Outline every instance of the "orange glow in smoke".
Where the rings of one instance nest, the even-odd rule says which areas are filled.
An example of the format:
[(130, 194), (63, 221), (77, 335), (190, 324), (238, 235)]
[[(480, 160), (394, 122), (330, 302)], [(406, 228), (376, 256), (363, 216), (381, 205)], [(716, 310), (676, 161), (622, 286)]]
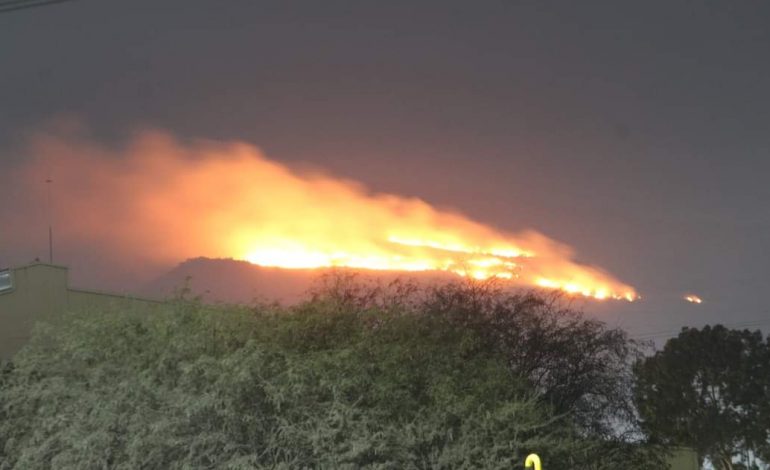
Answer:
[(387, 194), (372, 194), (356, 183), (316, 173), (300, 172), (265, 157), (258, 149), (243, 143), (198, 142), (184, 145), (162, 133), (143, 133), (127, 148), (117, 151), (69, 138), (38, 137), (34, 149), (40, 160), (27, 171), (31, 181), (50, 168), (57, 183), (58, 204), (63, 236), (121, 250), (133, 256), (160, 262), (175, 262), (197, 256), (242, 258), (258, 265), (289, 268), (345, 267), (400, 271), (444, 271), (479, 279), (498, 277), (526, 286), (549, 288), (598, 299), (636, 299), (635, 290), (600, 269), (574, 262), (572, 249), (534, 231), (513, 234), (479, 223), (459, 213), (437, 209), (422, 200)]

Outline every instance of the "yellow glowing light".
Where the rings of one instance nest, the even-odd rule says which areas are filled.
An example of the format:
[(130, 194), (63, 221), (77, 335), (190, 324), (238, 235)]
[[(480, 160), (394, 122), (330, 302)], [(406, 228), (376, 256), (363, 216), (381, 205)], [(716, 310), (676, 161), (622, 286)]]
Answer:
[(700, 304), (704, 301), (698, 296), (693, 294), (689, 294), (684, 296), (684, 300), (688, 302), (696, 304)]
[(546, 278), (536, 278), (533, 283), (537, 286), (549, 289), (556, 289), (564, 291), (570, 294), (578, 294), (587, 297), (591, 297), (598, 300), (611, 299), (619, 300), (624, 299), (630, 301), (638, 300), (639, 296), (634, 291), (628, 291), (622, 294), (614, 293), (607, 286), (598, 286), (593, 288), (589, 285), (572, 281), (570, 282), (564, 282)]

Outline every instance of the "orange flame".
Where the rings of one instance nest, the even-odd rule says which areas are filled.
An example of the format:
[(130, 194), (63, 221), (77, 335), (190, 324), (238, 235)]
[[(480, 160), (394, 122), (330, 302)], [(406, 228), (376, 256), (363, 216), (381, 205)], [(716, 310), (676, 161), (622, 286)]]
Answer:
[(517, 234), (505, 233), (454, 212), (436, 209), (422, 200), (386, 194), (372, 194), (356, 183), (314, 173), (302, 173), (264, 157), (255, 147), (241, 143), (196, 142), (185, 146), (164, 133), (146, 132), (126, 148), (116, 151), (74, 139), (45, 136), (36, 139), (34, 149), (40, 159), (24, 173), (32, 181), (45, 169), (52, 168), (56, 187), (58, 211), (65, 237), (116, 246), (134, 255), (165, 262), (198, 256), (231, 257), (266, 266), (290, 268), (309, 268), (339, 266), (380, 270), (413, 271), (441, 270), (480, 279), (496, 276), (530, 286), (553, 288), (598, 299), (613, 298), (636, 299), (635, 290), (600, 269), (575, 263), (571, 249), (533, 231)]
[(684, 296), (684, 299), (688, 302), (697, 304), (701, 304), (702, 303), (702, 299), (698, 296), (693, 294), (689, 294)]

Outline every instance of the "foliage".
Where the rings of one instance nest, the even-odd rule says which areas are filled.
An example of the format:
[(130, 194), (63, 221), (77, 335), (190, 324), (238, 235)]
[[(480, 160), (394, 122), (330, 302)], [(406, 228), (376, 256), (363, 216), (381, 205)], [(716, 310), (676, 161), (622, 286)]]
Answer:
[(580, 312), (570, 307), (569, 299), (558, 293), (526, 292), (504, 290), (495, 280), (446, 283), (424, 288), (399, 280), (384, 286), (370, 281), (361, 282), (354, 273), (343, 272), (321, 278), (319, 290), (312, 292), (314, 300), (332, 300), (333, 309), (395, 311), (437, 316), (462, 329), (476, 332), (481, 344), (496, 351), (505, 358), (511, 372), (533, 386), (539, 398), (558, 414), (569, 414), (571, 419), (587, 433), (608, 438), (639, 438), (632, 392), (633, 378), (632, 365), (641, 358), (641, 348), (620, 329), (609, 329), (599, 321), (585, 318)]
[(770, 456), (768, 447), (770, 435), (770, 341), (764, 341), (761, 332), (731, 330), (719, 325), (701, 329), (684, 328), (677, 338), (669, 340), (662, 351), (638, 363), (635, 370), (638, 379), (635, 394), (644, 427), (654, 439), (666, 444), (687, 445), (697, 450), (702, 459), (707, 458), (718, 469), (739, 468), (732, 463), (735, 458), (760, 455), (766, 462)]
[(608, 438), (615, 436), (627, 437), (636, 431), (631, 391), (632, 379), (631, 366), (639, 356), (639, 349), (623, 330), (606, 328), (601, 322), (583, 317), (578, 311), (568, 308), (560, 294), (543, 295), (535, 292), (509, 294), (488, 284), (448, 284), (437, 289), (426, 308), (446, 316), (458, 325), (478, 332), (486, 343), (494, 345), (505, 357), (511, 370), (534, 386), (542, 400), (559, 413), (569, 414), (576, 424), (586, 432)]
[[(32, 341), (0, 375), (0, 468), (78, 469), (117, 468), (516, 468), (528, 452), (539, 450), (548, 470), (583, 468), (657, 468), (647, 448), (612, 439), (581, 426), (574, 412), (589, 412), (572, 404), (564, 406), (547, 394), (557, 377), (534, 383), (518, 364), (512, 333), (493, 338), (494, 316), (481, 305), (499, 292), (462, 299), (463, 286), (456, 286), (458, 298), (448, 303), (448, 287), (426, 290), (401, 283), (374, 289), (338, 280), (314, 293), (312, 300), (295, 308), (212, 306), (182, 300), (151, 316), (108, 311), (72, 313), (56, 324), (39, 325)], [(511, 323), (506, 326), (521, 335), (520, 349), (556, 341), (581, 323), (575, 319), (564, 333), (547, 320), (548, 334), (522, 333)], [(549, 357), (536, 375), (560, 374), (561, 362)], [(471, 308), (478, 308), (480, 323), (469, 318)], [(594, 359), (575, 357), (590, 365)], [(594, 350), (580, 346), (585, 355)]]

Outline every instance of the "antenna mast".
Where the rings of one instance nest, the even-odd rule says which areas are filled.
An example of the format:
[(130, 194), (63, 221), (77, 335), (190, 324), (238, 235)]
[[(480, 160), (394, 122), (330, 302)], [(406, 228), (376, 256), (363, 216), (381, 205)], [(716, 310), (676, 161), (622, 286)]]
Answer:
[(53, 181), (50, 176), (45, 180), (47, 186), (48, 204), (48, 218), (49, 252), (49, 263), (53, 265), (53, 242), (52, 219), (52, 207), (51, 184)]

